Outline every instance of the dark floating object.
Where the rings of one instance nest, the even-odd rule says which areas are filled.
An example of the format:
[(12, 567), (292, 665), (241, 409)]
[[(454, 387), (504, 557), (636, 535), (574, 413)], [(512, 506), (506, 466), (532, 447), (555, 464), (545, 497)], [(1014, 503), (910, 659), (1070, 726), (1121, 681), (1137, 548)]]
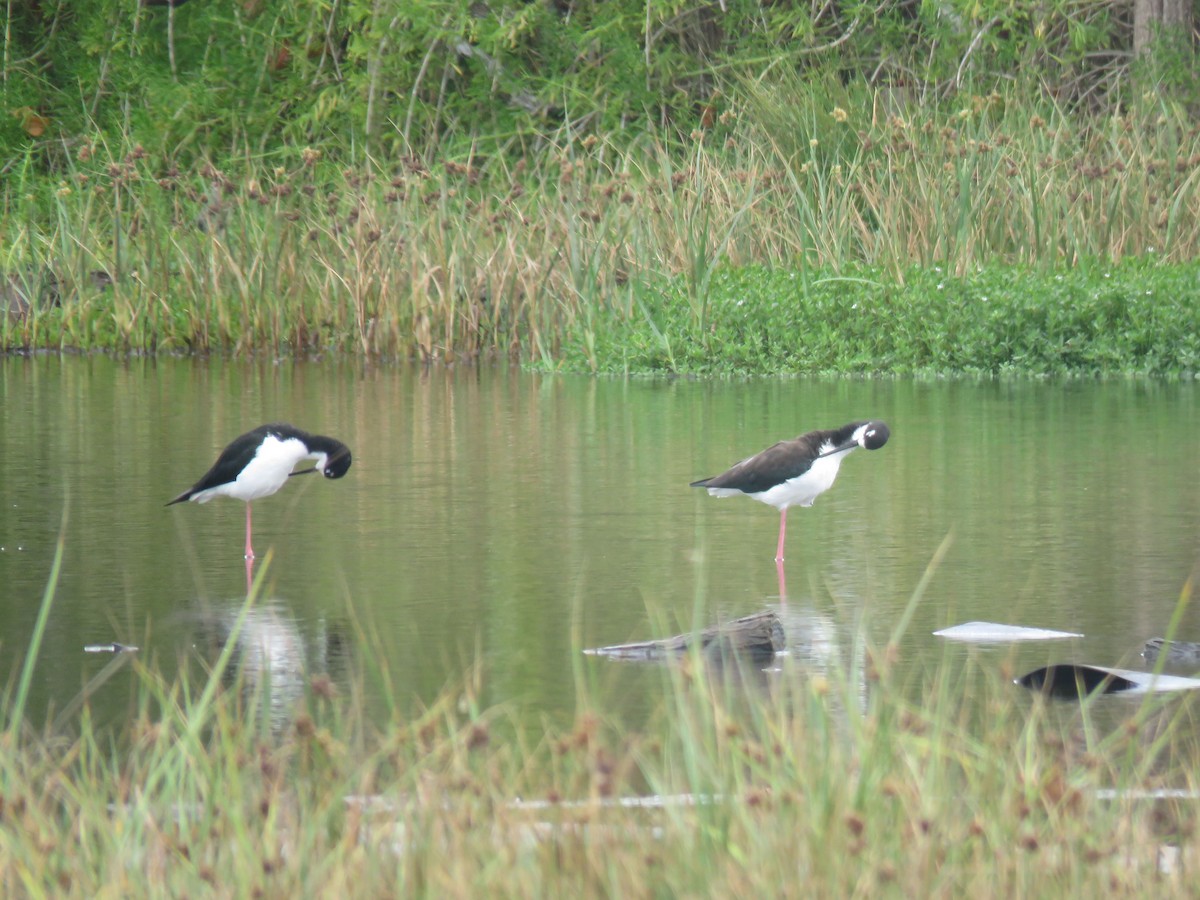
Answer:
[(604, 656), (614, 659), (644, 661), (659, 661), (682, 658), (695, 647), (708, 656), (721, 660), (736, 656), (745, 657), (758, 666), (767, 665), (787, 645), (781, 621), (774, 612), (764, 611), (710, 627), (696, 633), (680, 635), (662, 640), (633, 643), (584, 650), (584, 654)]
[[(287, 424), (278, 423), (263, 425), (238, 437), (225, 448), (209, 471), (193, 486), (168, 502), (167, 506), (186, 501), (205, 503), (217, 496), (227, 496), (247, 502), (245, 555), (247, 559), (255, 559), (251, 541), (251, 501), (274, 494), (285, 484), (291, 475), (301, 475), (319, 471), (326, 478), (336, 479), (343, 477), (351, 466), (351, 452), (347, 446), (334, 438), (311, 434)], [(314, 467), (293, 472), (295, 465), (305, 459), (312, 459), (317, 463)]]
[(1132, 670), (1076, 664), (1055, 664), (1034, 670), (1016, 679), (1015, 684), (1058, 698), (1077, 699), (1095, 693), (1119, 693), (1138, 694), (1199, 689), (1200, 679), (1189, 678)]
[(690, 486), (706, 488), (710, 496), (723, 497), (744, 495), (780, 509), (780, 528), (776, 559), (782, 562), (787, 512), (790, 506), (812, 506), (816, 498), (832, 486), (843, 458), (859, 446), (872, 451), (887, 443), (890, 433), (887, 425), (880, 421), (857, 421), (837, 429), (812, 431), (790, 440), (782, 441), (736, 464), (722, 474), (692, 482)]
[(1165, 650), (1166, 656), (1165, 662), (1169, 665), (1194, 666), (1200, 666), (1200, 643), (1176, 641), (1167, 641), (1162, 638), (1152, 638), (1145, 643), (1142, 655), (1149, 665), (1154, 665)]
[(1115, 675), (1108, 671), (1088, 666), (1069, 664), (1062, 664), (1042, 667), (1016, 679), (1016, 683), (1028, 688), (1051, 696), (1063, 698), (1079, 698), (1096, 692), (1113, 693), (1131, 690), (1136, 686), (1135, 682)]

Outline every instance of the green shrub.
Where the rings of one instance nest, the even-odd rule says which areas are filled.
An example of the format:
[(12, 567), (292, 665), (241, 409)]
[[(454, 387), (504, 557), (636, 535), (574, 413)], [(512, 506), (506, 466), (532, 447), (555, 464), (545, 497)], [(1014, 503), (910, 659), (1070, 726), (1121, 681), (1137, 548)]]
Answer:
[(876, 269), (856, 268), (845, 274), (750, 267), (717, 271), (710, 281), (704, 303), (696, 304), (685, 277), (671, 279), (647, 288), (630, 314), (611, 313), (594, 325), (588, 344), (573, 333), (565, 350), (566, 366), (609, 372), (694, 374), (921, 373), (1124, 375), (1134, 374), (1194, 377), (1200, 363), (1200, 265), (1159, 266), (1144, 260), (1113, 266), (1091, 264), (1067, 270), (1038, 270), (990, 265), (959, 278), (935, 268), (909, 269), (897, 280)]
[(182, 165), (203, 157), (271, 155), (280, 144), (311, 144), (351, 162), (366, 155), (523, 152), (583, 134), (639, 136), (665, 127), (678, 136), (709, 127), (724, 109), (740, 106), (748, 85), (766, 87), (791, 81), (863, 85), (923, 105), (966, 93), (985, 95), (1001, 86), (1085, 111), (1112, 111), (1145, 90), (1183, 104), (1195, 101), (1197, 88), (1189, 45), (1172, 34), (1141, 72), (1131, 65), (1132, 24), (1123, 3), (1056, 0), (1031, 7), (1006, 0), (825, 4), (767, 3), (749, 0), (686, 4), (673, 0), (585, 0), (530, 3), (385, 0), (184, 2), (177, 5), (109, 0), (46, 0), (8, 5), (0, 65), (0, 160), (34, 150), (45, 170), (52, 171), (74, 144), (95, 137), (173, 154)]

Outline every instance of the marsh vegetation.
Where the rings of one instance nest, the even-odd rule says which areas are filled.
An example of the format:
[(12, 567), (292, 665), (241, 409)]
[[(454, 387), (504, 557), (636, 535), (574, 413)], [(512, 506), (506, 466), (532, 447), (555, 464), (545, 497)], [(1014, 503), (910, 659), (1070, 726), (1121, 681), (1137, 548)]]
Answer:
[[(96, 730), (86, 714), (37, 727), (22, 716), (28, 683), (22, 677), (2, 695), (3, 884), (6, 894), (322, 893), (431, 895), (579, 893), (728, 895), (759, 891), (776, 896), (951, 892), (1143, 895), (1148, 882), (1163, 896), (1190, 896), (1187, 862), (1197, 852), (1194, 803), (1197, 748), (1193, 703), (1146, 696), (1105, 713), (1101, 703), (1063, 706), (1018, 692), (1002, 670), (975, 658), (897, 677), (902, 623), (889, 638), (816, 677), (784, 656), (766, 673), (730, 656), (723, 661), (696, 655), (662, 668), (654, 737), (618, 728), (588, 702), (588, 676), (576, 675), (581, 702), (572, 725), (531, 730), (478, 699), (479, 670), (472, 670), (419, 713), (405, 720), (372, 721), (324, 676), (313, 676), (284, 729), (266, 727), (267, 683), (246, 683), (229, 642), (200, 679), (135, 658), (128, 724), (115, 736)], [(388, 677), (367, 654), (359, 678)], [(255, 608), (253, 595), (245, 603), (238, 627)]]
[[(1148, 46), (1141, 4), (1049, 2), (774, 4), (340, 2), (222, 4), (50, 0), (9, 6), (0, 59), (0, 349), (268, 360), (338, 357), (370, 363), (512, 361), (542, 373), (1136, 376), (1177, 428), (1159, 429), (1141, 394), (1099, 395), (1078, 413), (1171, 437), (1126, 479), (1070, 466), (1079, 396), (1052, 393), (1045, 418), (1022, 418), (1022, 389), (1000, 378), (962, 455), (1002, 500), (985, 517), (1007, 527), (965, 583), (994, 585), (1036, 555), (1045, 569), (986, 602), (1029, 609), (1066, 568), (1098, 560), (1119, 623), (1162, 628), (1160, 580), (1178, 570), (1195, 505), (1177, 474), (1192, 419), (1191, 384), (1200, 363), (1200, 142), (1191, 38)], [(221, 639), (183, 654), (120, 651), (66, 699), (46, 699), (36, 676), (82, 642), (50, 624), (68, 541), (38, 543), (7, 572), (48, 579), (26, 633), (5, 636), (11, 675), (0, 697), (0, 890), (5, 896), (204, 895), (1020, 895), (1191, 896), (1200, 749), (1190, 696), (1050, 702), (1014, 687), (1015, 657), (994, 651), (914, 655), (929, 578), (891, 578), (887, 593), (914, 598), (881, 626), (860, 560), (873, 554), (921, 567), (916, 540), (974, 485), (931, 491), (894, 478), (896, 517), (809, 577), (816, 604), (838, 605), (847, 570), (859, 592), (844, 604), (856, 630), (819, 669), (793, 651), (770, 668), (693, 656), (653, 670), (639, 728), (609, 708), (573, 624), (558, 649), (569, 658), (570, 708), (526, 710), (490, 691), (495, 660), (479, 652), (410, 703), (429, 662), (391, 654), (430, 639), (411, 630), (392, 645), (341, 589), (332, 540), (307, 556), (308, 603), (343, 602), (355, 651), (350, 672), (288, 671), (290, 693), (238, 656), (239, 638), (267, 610), (261, 581), (222, 623)], [(367, 480), (360, 519), (409, 541), (381, 571), (487, 531), (494, 568), (455, 594), (466, 566), (448, 563), (420, 598), (480, 614), (514, 570), (544, 574), (555, 598), (581, 591), (595, 533), (549, 513), (516, 526), (455, 502), (479, 494), (465, 464), (446, 474), (426, 520), (372, 504), (396, 483)], [(85, 421), (74, 375), (59, 383), (33, 362), (4, 376), (5, 409), (30, 401), (3, 466), (22, 504), (11, 520), (44, 536), (58, 471), (81, 470), (79, 448), (115, 467), (77, 513), (110, 528), (136, 454), (95, 452), (100, 432), (155, 434), (185, 390), (111, 401), (102, 428), (64, 444), (61, 421)], [(499, 419), (539, 425), (461, 435), (457, 423), (489, 408), (437, 393), (392, 446), (440, 461), (493, 441), (531, 464), (501, 483), (542, 485), (555, 393), (542, 389)], [(665, 526), (630, 552), (628, 520), (611, 515), (626, 544), (612, 555), (644, 568), (622, 587), (646, 616), (647, 568), (687, 578), (705, 554)], [(626, 431), (596, 427), (631, 419), (625, 397), (608, 417), (572, 419), (554, 475), (593, 488), (567, 453), (586, 434), (604, 460), (659, 466)], [(98, 554), (77, 567), (103, 584), (108, 627), (150, 635), (129, 573)], [(214, 422), (304, 384), (301, 366), (257, 381), (229, 364)], [(369, 389), (323, 377), (322, 412), (390, 428), (396, 394), (370, 406)], [(796, 401), (777, 384), (703, 421), (727, 436), (764, 425), (745, 410)], [(952, 400), (920, 394), (910, 422), (967, 422)], [(698, 575), (690, 607), (700, 628), (721, 601)], [(495, 613), (496, 632), (529, 631), (531, 618), (515, 605)], [(822, 414), (863, 395), (845, 383), (812, 402)], [(679, 420), (665, 406), (646, 428), (661, 445)], [(572, 515), (612, 512), (579, 487)], [(1076, 503), (1090, 488), (1111, 502), (1092, 519)], [(757, 597), (767, 594), (748, 565), (730, 575)], [(44, 450), (35, 474), (14, 469), (31, 443)], [(969, 508), (956, 523), (968, 539), (987, 534)], [(1129, 521), (1174, 526), (1157, 545)], [(1023, 517), (1057, 491), (1070, 498), (1034, 520)], [(65, 400), (62, 418), (41, 414), (47, 394)], [(1062, 443), (1045, 442), (1045, 420), (1062, 427)]]
[(545, 147), (535, 158), (367, 159), (353, 169), (326, 163), (318, 150), (282, 150), (272, 159), (205, 163), (183, 170), (138, 148), (116, 155), (100, 144), (85, 144), (55, 181), (12, 173), (4, 196), (9, 309), (0, 334), (5, 347), (157, 352), (309, 354), (333, 351), (425, 360), (500, 357), (551, 369), (661, 371), (1075, 372), (1189, 375), (1196, 370), (1197, 299), (1193, 261), (1200, 249), (1200, 139), (1187, 118), (1163, 106), (1085, 123), (1053, 109), (1032, 115), (994, 95), (919, 111), (892, 112), (878, 95), (789, 106), (785, 96), (749, 98), (685, 148), (649, 137), (621, 146), (594, 136)]

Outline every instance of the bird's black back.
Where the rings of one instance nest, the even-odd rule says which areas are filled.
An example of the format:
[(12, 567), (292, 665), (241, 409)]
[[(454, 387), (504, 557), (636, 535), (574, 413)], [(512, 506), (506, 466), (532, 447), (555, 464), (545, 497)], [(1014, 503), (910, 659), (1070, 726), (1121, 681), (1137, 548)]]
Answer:
[(729, 488), (748, 494), (763, 492), (807, 472), (827, 444), (837, 447), (850, 440), (855, 432), (865, 422), (856, 421), (837, 429), (812, 431), (789, 440), (781, 441), (762, 451), (733, 465), (730, 469), (716, 476), (694, 482), (689, 486), (711, 488)]
[[(285, 423), (270, 423), (258, 427), (237, 437), (224, 448), (211, 468), (190, 488), (166, 504), (171, 505), (189, 500), (192, 496), (206, 490), (236, 481), (240, 473), (254, 458), (269, 434), (281, 440), (297, 438), (311, 448), (314, 437), (307, 432)], [(345, 448), (341, 443), (328, 438), (321, 439)], [(347, 448), (345, 468), (349, 468), (349, 452)], [(324, 446), (316, 447), (332, 456)]]

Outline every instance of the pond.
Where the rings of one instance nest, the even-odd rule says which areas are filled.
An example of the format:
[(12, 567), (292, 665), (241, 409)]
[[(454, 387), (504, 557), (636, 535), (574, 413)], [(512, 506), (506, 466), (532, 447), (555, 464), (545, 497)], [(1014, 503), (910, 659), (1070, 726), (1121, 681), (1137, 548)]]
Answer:
[[(298, 479), (254, 506), (255, 545), (266, 588), (244, 631), (283, 698), (317, 672), (345, 681), (366, 671), (367, 703), (408, 709), (432, 699), (479, 661), (483, 703), (507, 703), (529, 722), (570, 718), (581, 678), (613, 714), (635, 720), (654, 705), (654, 681), (639, 668), (579, 654), (580, 648), (658, 637), (765, 609), (781, 611), (793, 653), (817, 667), (888, 638), (940, 544), (950, 545), (900, 642), (900, 664), (916, 668), (951, 654), (981, 653), (1017, 670), (1064, 659), (1136, 666), (1142, 641), (1163, 634), (1200, 551), (1200, 423), (1195, 386), (1189, 383), (810, 379), (737, 381), (615, 380), (529, 374), (503, 367), (426, 368), (338, 362), (13, 357), (0, 361), (0, 657), (11, 681), (25, 657), (62, 528), (65, 556), (28, 707), (35, 721), (64, 706), (112, 657), (83, 648), (113, 642), (138, 646), (140, 659), (167, 671), (218, 646), (246, 595), (243, 504), (220, 497), (208, 504), (163, 505), (203, 474), (226, 442), (260, 423), (279, 420), (342, 439), (353, 449), (354, 465), (343, 480)], [(889, 423), (892, 440), (879, 451), (851, 453), (831, 490), (789, 516), (784, 587), (773, 560), (779, 519), (775, 509), (744, 498), (716, 499), (687, 486), (780, 439), (870, 416)], [(1079, 641), (1021, 647), (952, 647), (931, 632), (974, 619), (1083, 633)], [(91, 700), (100, 718), (127, 715), (133, 675), (126, 669)], [(1186, 611), (1179, 637), (1200, 640), (1200, 607)]]

